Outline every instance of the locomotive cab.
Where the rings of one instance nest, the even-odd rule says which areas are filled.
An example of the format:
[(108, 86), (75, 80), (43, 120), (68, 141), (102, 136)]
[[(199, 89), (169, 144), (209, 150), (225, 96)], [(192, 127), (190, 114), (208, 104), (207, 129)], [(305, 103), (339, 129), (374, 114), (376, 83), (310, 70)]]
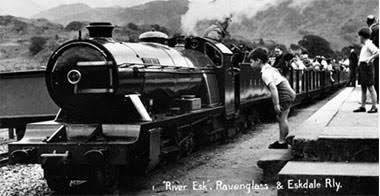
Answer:
[(225, 106), (225, 115), (227, 119), (232, 119), (238, 111), (236, 105), (239, 99), (239, 94), (235, 92), (235, 77), (240, 71), (239, 69), (233, 66), (232, 62), (233, 52), (223, 44), (209, 39), (196, 37), (194, 38), (188, 38), (185, 47), (191, 49), (199, 51), (207, 55), (207, 57), (211, 59), (215, 66), (215, 71), (217, 76), (218, 90), (218, 94), (221, 99), (221, 103)]

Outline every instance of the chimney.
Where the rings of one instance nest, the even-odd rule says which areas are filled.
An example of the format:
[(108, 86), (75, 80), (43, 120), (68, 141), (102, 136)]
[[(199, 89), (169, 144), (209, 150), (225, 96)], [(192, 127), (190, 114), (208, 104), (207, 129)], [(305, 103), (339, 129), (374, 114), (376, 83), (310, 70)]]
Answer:
[(89, 36), (92, 37), (97, 37), (112, 38), (112, 33), (113, 29), (115, 26), (108, 22), (93, 22), (95, 23), (91, 23), (85, 28), (87, 28), (89, 32)]

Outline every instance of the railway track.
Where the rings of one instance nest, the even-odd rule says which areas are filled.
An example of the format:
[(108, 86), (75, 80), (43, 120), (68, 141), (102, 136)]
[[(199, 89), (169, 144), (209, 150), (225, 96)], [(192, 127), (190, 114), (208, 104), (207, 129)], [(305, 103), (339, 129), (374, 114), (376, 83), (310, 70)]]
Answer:
[(0, 167), (4, 166), (4, 165), (8, 164), (9, 159), (8, 154), (8, 152), (3, 152), (1, 153), (0, 154)]
[(12, 140), (3, 140), (5, 141), (0, 141), (0, 167), (4, 166), (4, 165), (8, 164), (9, 157), (8, 154), (8, 143), (12, 142)]

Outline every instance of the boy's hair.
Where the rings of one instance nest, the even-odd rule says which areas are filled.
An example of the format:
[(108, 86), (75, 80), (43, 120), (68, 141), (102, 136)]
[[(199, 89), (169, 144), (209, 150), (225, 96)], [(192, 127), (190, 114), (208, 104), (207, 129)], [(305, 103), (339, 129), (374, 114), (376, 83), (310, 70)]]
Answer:
[(283, 57), (286, 62), (287, 62), (293, 59), (294, 57), (294, 55), (289, 53), (288, 53), (283, 56), (285, 57)]
[(262, 48), (257, 48), (255, 49), (249, 53), (248, 58), (248, 60), (252, 60), (251, 59), (255, 60), (259, 59), (263, 62), (261, 63), (267, 63), (269, 59), (268, 57), (268, 53), (266, 49)]
[(273, 48), (276, 49), (276, 48), (281, 50), (282, 52), (286, 52), (286, 48), (282, 45), (277, 45)]
[(370, 37), (370, 33), (371, 35), (370, 29), (365, 27), (365, 28), (360, 29), (358, 33), (358, 35), (364, 37), (362, 38), (369, 39)]
[(291, 50), (298, 50), (302, 48), (298, 45), (296, 44), (291, 44), (290, 47)]

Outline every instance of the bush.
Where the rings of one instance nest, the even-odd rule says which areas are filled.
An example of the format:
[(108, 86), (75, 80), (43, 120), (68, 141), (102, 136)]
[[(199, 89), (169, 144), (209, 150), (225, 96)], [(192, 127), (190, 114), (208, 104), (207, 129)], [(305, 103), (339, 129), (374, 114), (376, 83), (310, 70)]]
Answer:
[(34, 36), (36, 37), (31, 37), (31, 43), (29, 49), (30, 52), (34, 55), (41, 51), (43, 49), (47, 42), (46, 38), (38, 36)]
[(25, 31), (26, 31), (28, 27), (27, 23), (20, 21), (16, 20), (15, 19), (14, 24), (13, 30), (17, 32), (18, 33), (25, 33)]

